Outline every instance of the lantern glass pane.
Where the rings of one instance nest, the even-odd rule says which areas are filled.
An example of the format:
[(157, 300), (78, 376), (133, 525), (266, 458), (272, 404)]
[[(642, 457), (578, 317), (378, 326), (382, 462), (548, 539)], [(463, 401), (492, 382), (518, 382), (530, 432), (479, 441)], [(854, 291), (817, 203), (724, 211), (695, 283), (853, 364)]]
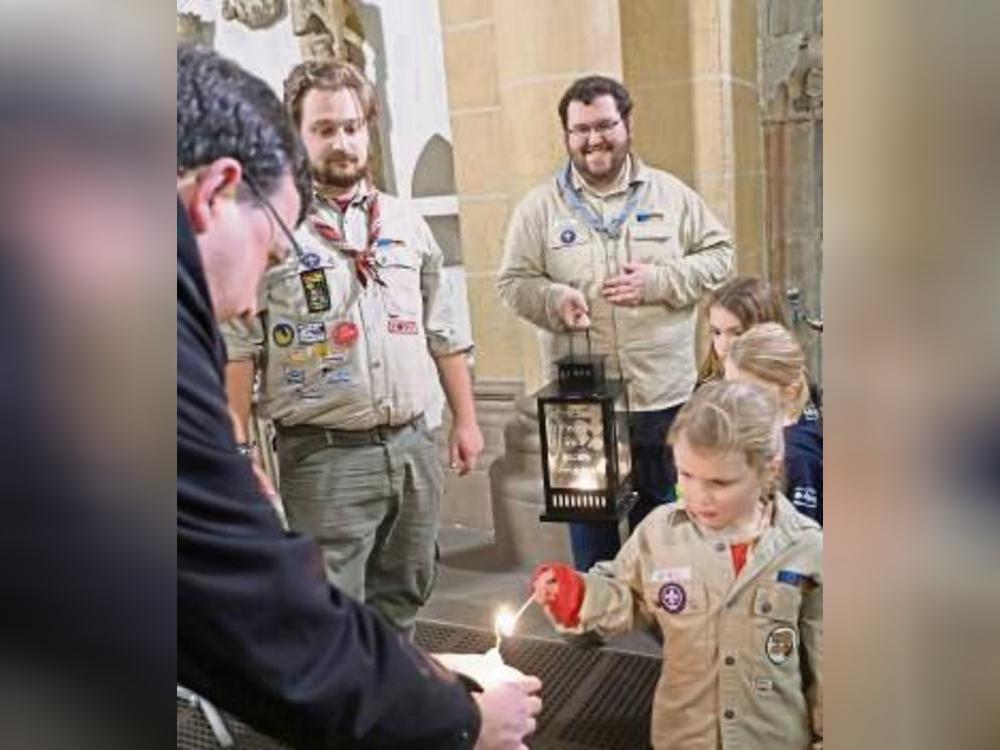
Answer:
[(607, 490), (607, 472), (601, 404), (596, 402), (570, 403), (548, 403), (544, 405), (546, 424), (547, 454), (550, 482), (550, 486), (564, 489)]
[(615, 413), (616, 427), (618, 470), (618, 475), (620, 482), (630, 475), (631, 470), (631, 459), (630, 438), (628, 414), (622, 410)]

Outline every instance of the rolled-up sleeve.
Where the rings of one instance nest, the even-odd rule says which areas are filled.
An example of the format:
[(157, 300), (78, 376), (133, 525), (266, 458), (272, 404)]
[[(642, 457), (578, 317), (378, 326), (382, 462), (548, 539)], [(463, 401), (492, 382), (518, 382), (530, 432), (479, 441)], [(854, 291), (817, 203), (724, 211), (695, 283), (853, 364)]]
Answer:
[(414, 216), (416, 239), (422, 257), (420, 281), (423, 304), (423, 320), (428, 349), (434, 358), (460, 353), (471, 353), (475, 344), (470, 335), (465, 332), (458, 315), (459, 307), (455, 298), (456, 292), (443, 273), (444, 255), (423, 217)]

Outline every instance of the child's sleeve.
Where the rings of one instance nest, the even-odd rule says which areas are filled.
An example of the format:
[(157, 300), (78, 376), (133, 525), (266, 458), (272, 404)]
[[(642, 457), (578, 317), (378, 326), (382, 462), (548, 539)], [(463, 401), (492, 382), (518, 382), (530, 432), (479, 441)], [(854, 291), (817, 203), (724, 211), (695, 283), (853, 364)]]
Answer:
[(823, 624), (822, 620), (823, 596), (822, 574), (818, 573), (811, 587), (804, 591), (800, 616), (800, 633), (803, 650), (803, 681), (813, 734), (812, 749), (821, 750), (823, 746), (822, 691), (822, 644)]
[(643, 596), (640, 552), (642, 535), (638, 528), (621, 549), (614, 560), (596, 564), (585, 576), (586, 589), (580, 613), (580, 626), (577, 632), (594, 631), (604, 637), (620, 634), (633, 629), (637, 617), (643, 617), (645, 604)]

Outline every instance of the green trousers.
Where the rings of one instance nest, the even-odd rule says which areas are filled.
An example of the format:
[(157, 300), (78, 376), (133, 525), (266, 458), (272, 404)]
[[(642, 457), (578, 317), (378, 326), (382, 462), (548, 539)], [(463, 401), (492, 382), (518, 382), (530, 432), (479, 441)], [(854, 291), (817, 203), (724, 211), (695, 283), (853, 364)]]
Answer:
[(402, 632), (411, 635), (418, 611), (430, 596), (436, 575), (435, 547), (443, 479), (434, 437), (422, 417), (403, 427), (354, 432), (308, 427), (278, 427), (278, 449), (280, 468), (280, 491), (291, 529), (312, 535), (322, 548), (329, 580), (343, 592), (376, 608)]

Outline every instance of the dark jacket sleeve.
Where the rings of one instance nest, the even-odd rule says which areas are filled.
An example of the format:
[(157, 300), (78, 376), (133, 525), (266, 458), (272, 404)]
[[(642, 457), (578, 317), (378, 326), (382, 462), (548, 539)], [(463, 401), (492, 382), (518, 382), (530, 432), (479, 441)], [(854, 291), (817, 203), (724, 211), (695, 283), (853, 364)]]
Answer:
[(822, 423), (817, 419), (803, 419), (785, 430), (785, 453), (786, 495), (799, 512), (815, 520), (822, 525), (823, 521), (823, 456)]
[[(236, 452), (224, 395), (221, 345), (190, 234), (178, 216), (177, 609), (178, 681), (267, 733), (302, 747), (447, 748), (472, 747), (479, 731), (479, 712), (466, 689), (456, 678), (410, 644), (375, 613), (326, 584), (321, 555), (311, 540), (283, 532), (268, 502), (258, 491), (248, 462)], [(182, 233), (192, 246), (182, 249)]]

